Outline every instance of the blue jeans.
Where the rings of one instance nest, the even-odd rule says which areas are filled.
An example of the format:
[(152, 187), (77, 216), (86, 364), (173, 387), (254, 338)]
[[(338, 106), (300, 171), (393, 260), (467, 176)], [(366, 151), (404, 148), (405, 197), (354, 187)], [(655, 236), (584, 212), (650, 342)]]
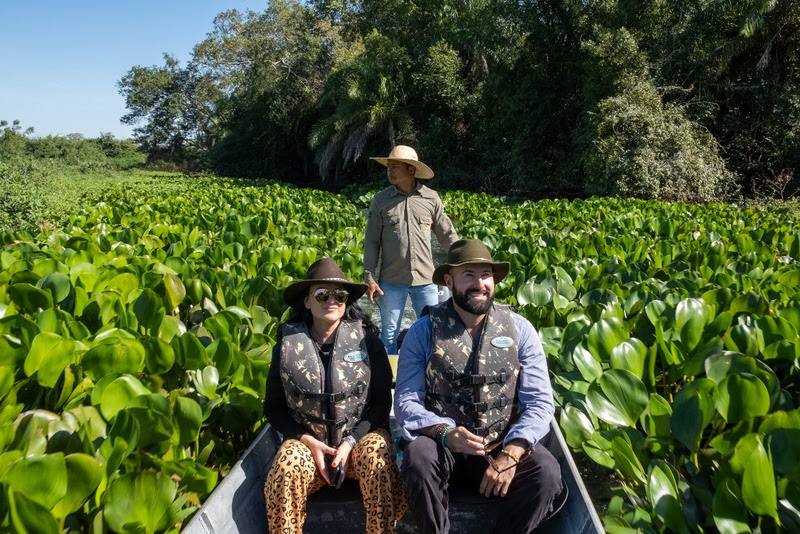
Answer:
[(397, 339), (408, 295), (411, 295), (411, 304), (418, 319), (424, 307), (428, 305), (434, 305), (438, 303), (438, 289), (436, 284), (427, 284), (415, 286), (402, 285), (379, 282), (380, 287), (384, 294), (378, 296), (381, 319), (381, 338), (385, 345), (388, 354), (397, 354)]

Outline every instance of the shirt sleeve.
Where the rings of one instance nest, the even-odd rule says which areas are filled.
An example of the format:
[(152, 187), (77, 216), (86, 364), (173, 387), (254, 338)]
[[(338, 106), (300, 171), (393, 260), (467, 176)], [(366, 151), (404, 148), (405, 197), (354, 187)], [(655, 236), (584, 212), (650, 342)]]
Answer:
[(364, 281), (367, 283), (376, 283), (374, 276), (377, 269), (381, 249), (382, 217), (378, 203), (374, 197), (370, 204), (365, 232), (363, 261), (364, 265)]
[(412, 441), (418, 436), (417, 430), (444, 423), (455, 427), (455, 420), (438, 416), (425, 408), (425, 373), (431, 352), (432, 346), (431, 329), (429, 317), (425, 316), (414, 323), (407, 333), (403, 341), (398, 359), (398, 365), (395, 392), (394, 408), (397, 421), (402, 429), (402, 435), (405, 440)]
[(379, 428), (388, 428), (388, 421), (392, 403), (391, 393), (392, 371), (384, 345), (376, 335), (368, 331), (365, 333), (370, 362), (370, 381), (369, 392), (364, 412), (360, 421), (350, 433), (358, 441), (366, 434)]
[(518, 396), (521, 412), (520, 417), (510, 430), (504, 440), (504, 445), (514, 439), (523, 439), (527, 441), (531, 449), (549, 432), (549, 424), (554, 414), (554, 405), (546, 358), (539, 336), (529, 321), (515, 313), (514, 319), (517, 332), (520, 369), (518, 388)]
[(433, 223), (432, 228), (439, 242), (445, 251), (448, 251), (450, 247), (458, 238), (453, 225), (450, 219), (445, 212), (444, 206), (437, 194), (434, 212)]
[(285, 391), (280, 376), (280, 339), (273, 349), (272, 359), (267, 380), (264, 407), (264, 413), (269, 423), (287, 439), (299, 439), (304, 433), (314, 434), (306, 426), (299, 423), (291, 416), (286, 400)]

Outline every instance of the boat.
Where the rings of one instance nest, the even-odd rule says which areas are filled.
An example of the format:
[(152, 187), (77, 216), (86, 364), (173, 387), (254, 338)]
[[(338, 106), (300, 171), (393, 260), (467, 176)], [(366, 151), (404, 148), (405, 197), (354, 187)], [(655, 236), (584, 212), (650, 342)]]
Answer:
[[(279, 433), (267, 424), (251, 445), (181, 532), (189, 534), (262, 534), (267, 532), (267, 520), (263, 488), (265, 478), (281, 440)], [(605, 531), (558, 425), (554, 418), (550, 424), (550, 431), (543, 442), (560, 463), (567, 493), (559, 508), (536, 531), (558, 534), (598, 534)], [(325, 488), (309, 497), (304, 532), (313, 534), (319, 532), (330, 534), (360, 534), (364, 532), (364, 512), (359, 491), (355, 481), (348, 479), (341, 489)], [(492, 529), (496, 499), (482, 497), (476, 492), (469, 493), (452, 487), (450, 510), (451, 532), (456, 534), (483, 533)], [(398, 526), (398, 534), (408, 534), (417, 532), (407, 512)], [(398, 435), (397, 424), (393, 423), (393, 434)]]

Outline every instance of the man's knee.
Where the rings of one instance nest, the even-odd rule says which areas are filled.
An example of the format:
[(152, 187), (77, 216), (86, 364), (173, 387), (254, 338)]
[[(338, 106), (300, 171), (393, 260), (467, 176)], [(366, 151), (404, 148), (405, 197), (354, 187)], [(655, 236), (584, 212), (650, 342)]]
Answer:
[(435, 441), (425, 436), (420, 436), (414, 440), (406, 443), (403, 455), (402, 469), (407, 481), (411, 478), (427, 478), (436, 476), (441, 470), (441, 461), (439, 448)]

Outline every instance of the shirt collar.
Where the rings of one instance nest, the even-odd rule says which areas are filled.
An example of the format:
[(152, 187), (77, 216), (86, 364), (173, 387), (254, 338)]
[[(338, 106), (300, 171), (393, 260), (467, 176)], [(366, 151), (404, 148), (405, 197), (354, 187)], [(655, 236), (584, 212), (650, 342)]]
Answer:
[[(416, 184), (414, 189), (409, 196), (416, 194), (422, 194), (421, 191), (424, 185), (420, 180), (416, 180)], [(399, 190), (396, 186), (392, 185), (393, 193), (395, 195), (402, 195), (406, 196), (406, 194)]]

